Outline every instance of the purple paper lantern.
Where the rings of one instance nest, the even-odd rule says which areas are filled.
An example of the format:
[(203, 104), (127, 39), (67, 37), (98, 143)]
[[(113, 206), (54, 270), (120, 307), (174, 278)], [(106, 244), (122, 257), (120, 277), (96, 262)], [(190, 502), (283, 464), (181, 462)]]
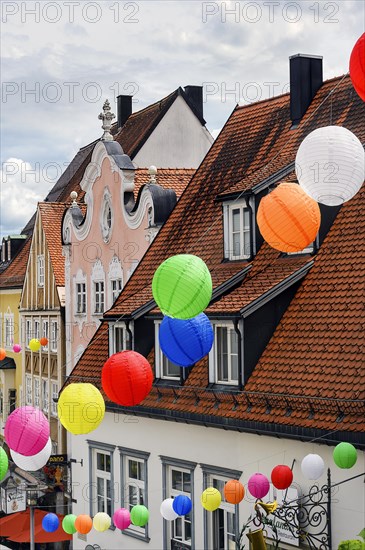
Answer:
[(53, 513), (49, 513), (44, 516), (44, 517), (42, 521), (42, 527), (45, 531), (50, 533), (54, 532), (58, 529), (59, 525), (59, 520), (57, 515)]
[(270, 488), (270, 484), (268, 478), (264, 475), (260, 473), (255, 473), (249, 478), (248, 483), (248, 489), (251, 495), (257, 499), (261, 499), (265, 497), (268, 493)]
[(43, 413), (37, 408), (30, 406), (24, 406), (16, 409), (10, 414), (6, 422), (4, 435), (6, 442), (11, 450), (25, 456), (31, 456), (39, 453), (47, 444), (50, 434), (49, 422)]
[(192, 502), (190, 498), (188, 496), (184, 495), (179, 495), (174, 498), (173, 503), (173, 511), (180, 516), (188, 515), (192, 508)]
[(114, 512), (113, 517), (113, 522), (117, 529), (124, 530), (126, 529), (130, 526), (131, 522), (130, 512), (127, 509), (123, 508), (119, 508)]

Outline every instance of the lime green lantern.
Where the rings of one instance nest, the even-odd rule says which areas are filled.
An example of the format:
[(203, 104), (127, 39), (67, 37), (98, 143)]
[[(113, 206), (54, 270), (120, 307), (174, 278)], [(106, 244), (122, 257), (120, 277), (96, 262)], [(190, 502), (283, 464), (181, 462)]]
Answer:
[(136, 526), (143, 527), (145, 526), (149, 519), (149, 512), (148, 510), (145, 506), (141, 505), (135, 505), (131, 510), (131, 511), (130, 515), (132, 524)]
[(8, 470), (8, 457), (6, 453), (2, 447), (0, 447), (0, 480), (1, 482), (4, 478)]
[(212, 279), (208, 268), (202, 259), (196, 256), (187, 254), (181, 254), (170, 257), (159, 266), (154, 275), (152, 283), (152, 288), (154, 299), (164, 315), (174, 318), (183, 319), (190, 319), (200, 314), (208, 305), (211, 299), (212, 293)]
[(333, 458), (335, 463), (339, 468), (344, 469), (349, 469), (353, 467), (356, 463), (357, 459), (357, 453), (356, 449), (352, 444), (345, 442), (340, 442), (335, 448), (333, 452)]
[(77, 530), (76, 531), (75, 525), (75, 521), (77, 517), (76, 515), (72, 514), (68, 514), (63, 518), (62, 525), (63, 530), (68, 534), (75, 534)]

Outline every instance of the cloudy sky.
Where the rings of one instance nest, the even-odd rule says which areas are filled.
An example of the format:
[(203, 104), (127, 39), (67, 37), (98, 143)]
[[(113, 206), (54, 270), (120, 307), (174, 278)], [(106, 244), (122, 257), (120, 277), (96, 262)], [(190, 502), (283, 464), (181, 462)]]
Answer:
[(2, 80), (1, 117), (1, 194), (0, 235), (19, 232), (35, 209), (37, 201), (42, 200), (79, 149), (102, 134), (98, 117), (105, 97), (113, 103), (118, 94), (134, 94), (134, 110), (138, 110), (168, 94), (179, 86), (191, 84), (204, 86), (204, 111), (208, 129), (216, 136), (237, 103), (244, 104), (288, 91), (288, 57), (297, 53), (323, 55), (324, 79), (347, 73), (350, 52), (363, 30), (364, 2), (357, 0), (279, 2), (274, 0), (248, 1), (203, 2), (199, 0), (89, 1), (2, 1), (1, 75)]

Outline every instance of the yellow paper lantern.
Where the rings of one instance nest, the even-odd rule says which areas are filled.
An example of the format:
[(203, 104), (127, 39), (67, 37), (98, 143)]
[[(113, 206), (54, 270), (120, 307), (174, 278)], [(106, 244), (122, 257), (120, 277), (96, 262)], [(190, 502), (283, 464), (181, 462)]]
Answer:
[(203, 507), (207, 510), (212, 512), (218, 509), (221, 503), (222, 497), (221, 499), (221, 494), (216, 488), (212, 487), (209, 487), (202, 493), (201, 498), (201, 503)]
[(28, 345), (30, 349), (32, 352), (36, 352), (40, 350), (41, 345), (40, 341), (37, 339), (31, 339)]
[(67, 431), (75, 435), (84, 434), (88, 433), (96, 429), (103, 419), (105, 412), (105, 402), (99, 390), (93, 385), (89, 383), (72, 383), (63, 390), (59, 398), (58, 405), (58, 416), (60, 421)]
[(95, 530), (99, 532), (103, 532), (109, 529), (111, 525), (111, 520), (110, 516), (106, 513), (103, 512), (99, 512), (94, 516), (93, 521), (93, 526)]
[(298, 184), (284, 182), (261, 200), (257, 214), (257, 221), (261, 234), (267, 243), (273, 248), (286, 253), (293, 252), (298, 252), (309, 246), (314, 240), (319, 230), (321, 219), (320, 210), (318, 204), (302, 190)]

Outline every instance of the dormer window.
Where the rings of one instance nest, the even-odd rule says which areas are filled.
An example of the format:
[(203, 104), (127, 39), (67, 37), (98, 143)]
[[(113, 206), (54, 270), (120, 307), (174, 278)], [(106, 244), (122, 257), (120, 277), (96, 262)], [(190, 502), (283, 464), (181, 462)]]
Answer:
[(159, 329), (161, 324), (161, 320), (155, 323), (155, 360), (156, 378), (159, 378), (169, 380), (180, 380), (180, 367), (169, 360), (163, 353), (160, 347), (159, 342)]
[(214, 343), (211, 351), (209, 355), (209, 381), (215, 384), (234, 385), (238, 385), (239, 377), (239, 369), (238, 336), (234, 328), (233, 322), (221, 322), (219, 323), (214, 323)]
[(242, 202), (235, 201), (224, 205), (224, 226), (225, 248), (225, 258), (232, 260), (236, 260), (249, 259), (251, 256), (251, 210), (246, 206), (246, 201)]

